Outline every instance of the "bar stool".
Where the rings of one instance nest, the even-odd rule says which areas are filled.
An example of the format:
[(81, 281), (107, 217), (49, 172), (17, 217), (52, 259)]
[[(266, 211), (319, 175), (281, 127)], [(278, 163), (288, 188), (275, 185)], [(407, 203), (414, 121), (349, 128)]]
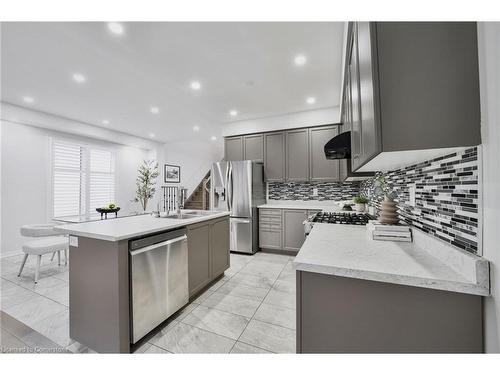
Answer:
[(64, 250), (65, 258), (65, 264), (67, 264), (68, 256), (67, 252), (69, 248), (68, 237), (59, 235), (54, 229), (54, 224), (34, 224), (30, 225), (23, 225), (21, 228), (21, 235), (29, 237), (41, 237), (38, 239), (30, 241), (23, 244), (22, 249), (25, 254), (20, 268), (18, 276), (20, 276), (29, 255), (37, 255), (37, 262), (35, 270), (35, 285), (38, 281), (39, 270), (41, 261), (41, 256), (49, 253), (58, 254), (58, 265), (60, 265), (60, 252)]

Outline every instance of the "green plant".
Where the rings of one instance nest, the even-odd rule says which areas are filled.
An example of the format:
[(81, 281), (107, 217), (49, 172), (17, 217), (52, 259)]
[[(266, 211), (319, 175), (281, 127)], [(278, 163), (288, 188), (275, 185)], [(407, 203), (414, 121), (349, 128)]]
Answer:
[(358, 196), (353, 198), (353, 202), (356, 204), (365, 204), (369, 202), (368, 198), (362, 196)]
[(158, 168), (158, 163), (150, 160), (148, 161), (144, 160), (142, 164), (139, 167), (138, 172), (138, 176), (136, 180), (136, 195), (133, 201), (140, 203), (144, 211), (146, 211), (147, 205), (149, 200), (154, 196), (155, 192), (156, 179), (159, 175)]

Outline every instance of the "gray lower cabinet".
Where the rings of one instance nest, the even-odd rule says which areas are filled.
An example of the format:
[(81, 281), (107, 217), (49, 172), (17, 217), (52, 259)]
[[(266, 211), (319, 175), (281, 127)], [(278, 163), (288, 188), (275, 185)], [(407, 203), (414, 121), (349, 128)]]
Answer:
[(285, 181), (285, 133), (283, 132), (264, 133), (264, 159), (265, 177), (266, 181)]
[(189, 291), (190, 297), (205, 287), (211, 280), (210, 259), (210, 225), (206, 223), (200, 223), (188, 227), (188, 273)]
[(281, 250), (285, 251), (296, 252), (300, 249), (305, 239), (303, 222), (311, 211), (290, 209), (259, 209), (259, 247), (262, 249)]
[(309, 129), (309, 176), (309, 180), (314, 181), (339, 181), (339, 160), (329, 160), (325, 158), (324, 147), (327, 142), (339, 134), (338, 126), (334, 125), (335, 126), (327, 126), (312, 128)]
[(222, 274), (230, 266), (229, 237), (229, 218), (226, 217), (221, 219), (217, 219), (201, 223), (188, 226), (188, 269), (189, 293), (190, 297), (196, 294), (212, 281)]
[(282, 250), (282, 214), (281, 210), (271, 209), (259, 209), (259, 247), (263, 249)]
[(296, 130), (286, 131), (286, 179), (289, 181), (307, 181), (309, 178), (309, 129), (298, 129)]
[(211, 253), (211, 275), (213, 279), (221, 275), (230, 266), (229, 235), (230, 237), (229, 228), (229, 219), (226, 219), (214, 221), (211, 225), (211, 237), (210, 241)]
[(296, 271), (297, 333), (296, 353), (483, 353), (482, 304), (482, 297), (474, 295), (401, 285), (301, 271)]
[(255, 134), (253, 135), (248, 135), (243, 137), (243, 142), (244, 160), (250, 160), (264, 162), (264, 143), (262, 134)]
[(298, 251), (301, 247), (305, 240), (304, 227), (303, 221), (307, 219), (307, 210), (291, 210), (285, 209), (282, 214), (283, 220), (283, 249), (290, 251)]
[(244, 160), (243, 145), (243, 137), (239, 136), (237, 137), (231, 137), (225, 138), (225, 145), (224, 149), (225, 155), (225, 161), (235, 161)]

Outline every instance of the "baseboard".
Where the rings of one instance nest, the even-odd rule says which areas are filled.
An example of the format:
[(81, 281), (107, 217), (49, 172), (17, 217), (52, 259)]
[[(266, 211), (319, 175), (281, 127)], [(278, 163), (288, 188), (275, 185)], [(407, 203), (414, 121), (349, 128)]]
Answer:
[(19, 255), (23, 254), (22, 251), (17, 250), (15, 251), (11, 251), (3, 253), (0, 253), (0, 259), (3, 258), (11, 257), (12, 256)]

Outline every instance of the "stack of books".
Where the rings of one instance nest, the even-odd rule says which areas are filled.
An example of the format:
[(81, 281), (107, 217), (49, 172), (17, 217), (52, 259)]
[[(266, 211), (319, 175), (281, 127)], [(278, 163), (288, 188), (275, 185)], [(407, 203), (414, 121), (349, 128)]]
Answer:
[(372, 239), (376, 240), (395, 241), (408, 242), (412, 242), (412, 233), (410, 227), (406, 225), (390, 225), (382, 224), (375, 220), (370, 220), (367, 225), (368, 230)]

